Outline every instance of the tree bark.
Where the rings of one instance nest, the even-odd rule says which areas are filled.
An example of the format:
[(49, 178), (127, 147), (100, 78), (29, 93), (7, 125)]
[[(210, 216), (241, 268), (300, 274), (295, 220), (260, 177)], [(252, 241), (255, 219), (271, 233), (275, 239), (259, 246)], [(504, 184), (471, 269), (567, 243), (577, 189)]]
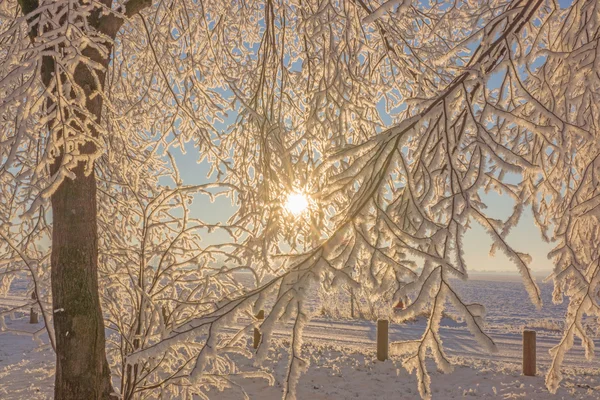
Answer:
[(110, 372), (105, 353), (105, 337), (103, 317), (99, 299), (97, 271), (98, 265), (98, 244), (96, 214), (96, 182), (94, 173), (88, 176), (84, 176), (82, 164), (76, 168), (76, 180), (66, 179), (52, 196), (53, 224), (51, 270), (56, 350), (55, 399), (109, 399), (112, 391)]
[[(76, 176), (74, 180), (66, 178), (51, 197), (53, 216), (53, 229), (51, 263), (51, 272), (56, 350), (55, 399), (94, 399), (111, 399), (112, 387), (110, 370), (105, 353), (105, 330), (99, 295), (98, 278), (98, 245), (96, 179), (94, 171), (86, 177), (84, 170), (86, 166), (81, 162), (73, 171)], [(74, 71), (73, 80), (86, 93), (86, 109), (100, 122), (102, 111), (102, 96), (96, 96), (91, 100), (90, 95), (96, 88), (96, 82), (90, 70), (80, 64)], [(81, 53), (106, 68), (109, 63), (95, 49), (85, 48)], [(41, 72), (46, 84), (53, 77), (48, 72), (54, 64), (52, 59), (43, 64), (47, 69)], [(105, 70), (94, 71), (101, 85), (104, 90)], [(95, 150), (91, 142), (82, 146), (81, 153), (89, 154)], [(50, 170), (54, 174), (60, 166), (60, 157)], [(97, 132), (92, 131), (93, 136), (98, 136)]]
[[(85, 165), (81, 163), (74, 169), (75, 179), (66, 178), (51, 197), (53, 225), (51, 257), (51, 280), (56, 342), (56, 365), (54, 397), (58, 400), (86, 400), (113, 399), (110, 369), (105, 354), (105, 328), (100, 302), (98, 282), (98, 246), (96, 180), (94, 171), (86, 177), (84, 171)], [(82, 54), (98, 63), (104, 69), (92, 72), (81, 64), (74, 70), (73, 81), (86, 93), (86, 107), (98, 124), (102, 118), (102, 96), (89, 97), (96, 90), (104, 90), (106, 71), (110, 58), (103, 58), (95, 49), (88, 47), (83, 49)], [(123, 19), (111, 14), (103, 15), (98, 10), (87, 18), (90, 25), (113, 40), (123, 23)], [(47, 88), (53, 79), (64, 79), (55, 75), (55, 59), (50, 56), (42, 56), (41, 80)], [(151, 5), (151, 0), (129, 0), (127, 4), (126, 15), (130, 17)], [(34, 12), (39, 5), (39, 0), (18, 0), (24, 15)], [(35, 23), (28, 34), (34, 42), (41, 28)], [(90, 142), (79, 149), (82, 154), (91, 154), (95, 146)], [(51, 167), (51, 174), (56, 173), (61, 163), (62, 154)], [(107, 8), (111, 8), (112, 0), (100, 0)], [(109, 54), (113, 42), (106, 42), (106, 47)], [(96, 82), (100, 82), (101, 88), (96, 88)], [(98, 136), (97, 132), (91, 131), (91, 135)], [(53, 104), (48, 98), (48, 107)]]
[[(91, 175), (85, 175), (85, 165), (81, 162), (73, 171), (75, 179), (65, 178), (51, 197), (53, 226), (51, 257), (51, 279), (56, 345), (56, 365), (54, 398), (62, 400), (95, 400), (114, 399), (110, 371), (105, 352), (105, 331), (103, 314), (101, 309), (98, 282), (98, 245), (96, 179), (93, 167)], [(102, 119), (102, 96), (89, 97), (95, 89), (104, 90), (105, 70), (93, 71), (102, 87), (97, 89), (93, 73), (86, 67), (80, 64), (75, 70), (72, 79), (86, 94), (86, 109), (94, 116), (97, 123)], [(42, 64), (41, 73), (44, 84), (49, 87), (52, 79), (64, 79), (55, 75), (55, 60), (45, 55)], [(87, 47), (81, 53), (106, 68), (110, 60), (101, 57), (97, 50)], [(91, 154), (95, 149), (91, 141), (80, 148), (81, 154)], [(62, 154), (51, 167), (51, 174), (56, 173), (61, 163)], [(90, 22), (95, 26), (99, 26), (99, 19), (93, 16)], [(85, 116), (78, 116), (81, 121), (85, 121)], [(97, 136), (97, 132), (91, 131), (92, 135)]]

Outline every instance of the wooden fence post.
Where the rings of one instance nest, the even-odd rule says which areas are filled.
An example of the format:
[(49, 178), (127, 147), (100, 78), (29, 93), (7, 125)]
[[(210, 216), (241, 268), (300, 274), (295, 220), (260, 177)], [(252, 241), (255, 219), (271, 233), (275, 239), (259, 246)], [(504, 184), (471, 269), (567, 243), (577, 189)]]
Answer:
[[(254, 333), (253, 348), (256, 349), (258, 348), (261, 338), (261, 334), (258, 328), (254, 328)], [(256, 316), (257, 320), (264, 320), (264, 310), (260, 310)]]
[(39, 322), (38, 318), (38, 314), (35, 310), (34, 307), (31, 307), (30, 310), (30, 319), (29, 323), (32, 324), (36, 324)]
[(524, 330), (523, 335), (523, 374), (526, 376), (536, 376), (536, 331)]
[[(38, 314), (33, 306), (30, 309), (30, 319), (29, 323), (32, 324), (37, 324), (38, 322)], [(32, 300), (37, 300), (37, 298), (35, 290), (34, 289), (31, 296)]]
[(388, 330), (389, 324), (388, 320), (377, 320), (377, 359), (380, 361), (384, 361), (388, 359)]

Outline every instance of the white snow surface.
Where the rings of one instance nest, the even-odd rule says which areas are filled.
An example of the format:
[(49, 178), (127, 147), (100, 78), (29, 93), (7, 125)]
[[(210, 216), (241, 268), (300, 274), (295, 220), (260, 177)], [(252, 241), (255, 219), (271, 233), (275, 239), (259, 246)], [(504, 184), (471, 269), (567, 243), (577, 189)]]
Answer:
[[(497, 344), (499, 352), (491, 355), (483, 350), (468, 331), (465, 322), (456, 322), (448, 318), (442, 320), (440, 332), (447, 353), (456, 367), (450, 374), (432, 372), (432, 394), (434, 399), (449, 399), (466, 397), (500, 399), (600, 399), (600, 359), (586, 361), (583, 350), (578, 344), (567, 354), (563, 370), (565, 377), (556, 395), (549, 394), (544, 385), (544, 375), (550, 364), (549, 349), (558, 343), (561, 334), (560, 325), (564, 317), (565, 307), (552, 305), (546, 297), (550, 295), (551, 285), (540, 285), (545, 302), (543, 308), (539, 311), (528, 301), (527, 294), (519, 282), (506, 282), (487, 280), (475, 280), (464, 284), (460, 292), (470, 300), (482, 302), (488, 310), (488, 331)], [(382, 363), (376, 360), (376, 330), (374, 321), (356, 320), (337, 320), (316, 316), (307, 324), (304, 335), (303, 354), (310, 363), (307, 372), (301, 375), (297, 388), (299, 399), (419, 399), (415, 375), (409, 375), (396, 357)], [(51, 399), (54, 376), (54, 354), (49, 346), (38, 346), (26, 332), (33, 332), (41, 327), (41, 323), (31, 326), (26, 315), (14, 312), (13, 318), (5, 315), (5, 322), (11, 332), (0, 332), (0, 399)], [(261, 379), (235, 380), (244, 388), (251, 399), (280, 399), (288, 362), (288, 350), (291, 327), (286, 325), (275, 328), (273, 344), (262, 367), (274, 374), (276, 381), (274, 387)], [(537, 332), (537, 355), (538, 375), (534, 377), (521, 376), (522, 328), (534, 328)], [(390, 342), (418, 338), (425, 328), (426, 319), (421, 318), (408, 323), (390, 325)], [(229, 389), (223, 392), (214, 391), (208, 392), (210, 398), (227, 400), (243, 399), (242, 393), (236, 389)], [(19, 298), (0, 298), (0, 307), (18, 305)], [(231, 327), (231, 333), (250, 322), (239, 318), (235, 327)], [(240, 358), (240, 365), (251, 370), (253, 361)], [(251, 346), (251, 332), (248, 332), (248, 346)], [(436, 370), (432, 360), (429, 370)]]

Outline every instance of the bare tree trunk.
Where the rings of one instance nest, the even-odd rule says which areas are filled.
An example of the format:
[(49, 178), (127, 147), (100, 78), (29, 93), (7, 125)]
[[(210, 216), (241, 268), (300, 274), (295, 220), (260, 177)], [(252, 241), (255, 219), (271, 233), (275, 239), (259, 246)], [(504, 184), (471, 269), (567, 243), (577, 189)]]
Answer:
[(109, 369), (105, 353), (105, 337), (103, 317), (99, 300), (97, 272), (98, 264), (98, 245), (96, 215), (96, 183), (94, 173), (86, 177), (83, 173), (83, 165), (76, 168), (76, 180), (66, 179), (52, 196), (53, 226), (51, 269), (54, 316), (54, 325), (56, 337), (56, 352), (55, 399), (108, 399), (112, 390)]
[[(51, 263), (51, 272), (56, 350), (55, 399), (110, 399), (113, 391), (110, 371), (105, 352), (105, 330), (99, 295), (98, 278), (98, 249), (96, 179), (93, 169), (87, 177), (84, 172), (85, 165), (81, 162), (73, 171), (77, 177), (73, 180), (66, 178), (51, 197), (53, 216), (53, 229)], [(74, 71), (73, 80), (86, 92), (86, 107), (99, 124), (102, 112), (102, 96), (97, 96), (90, 100), (90, 95), (96, 88), (95, 78), (87, 67), (80, 65)], [(95, 49), (85, 48), (81, 53), (106, 68), (109, 59), (103, 59)], [(55, 62), (49, 60), (43, 75), (46, 83), (53, 78), (46, 73)], [(95, 150), (91, 142), (80, 149), (83, 154), (88, 154)], [(105, 71), (94, 71), (97, 77), (104, 88)], [(60, 165), (60, 157), (50, 171), (54, 174)]]
[[(100, 303), (98, 280), (98, 242), (97, 219), (96, 179), (94, 171), (86, 177), (84, 171), (85, 165), (81, 163), (74, 169), (75, 179), (66, 178), (51, 197), (53, 225), (51, 259), (52, 298), (54, 313), (54, 327), (56, 339), (56, 368), (54, 397), (58, 400), (101, 400), (114, 398), (109, 367), (106, 359), (104, 321)], [(82, 55), (94, 61), (104, 69), (92, 72), (82, 64), (77, 66), (73, 75), (74, 83), (84, 90), (86, 97), (86, 107), (97, 123), (101, 121), (103, 96), (90, 97), (95, 90), (103, 90), (109, 58), (104, 58), (95, 48), (87, 47), (82, 50)], [(103, 15), (97, 10), (88, 17), (88, 24), (113, 40), (123, 23), (122, 19), (111, 14)], [(64, 79), (55, 69), (55, 59), (51, 56), (43, 56), (41, 74), (42, 81), (48, 88), (53, 79)], [(151, 0), (130, 0), (127, 4), (127, 15), (131, 17), (151, 4)], [(18, 0), (25, 16), (39, 7), (39, 0)], [(83, 154), (90, 154), (95, 150), (91, 141), (78, 150)], [(31, 28), (30, 37), (34, 40), (42, 28), (34, 24)], [(56, 173), (60, 167), (62, 154), (51, 167), (51, 174)], [(112, 0), (100, 0), (108, 8), (112, 8)], [(113, 43), (108, 42), (104, 44), (109, 54)], [(81, 121), (85, 121), (85, 116), (78, 116)], [(97, 136), (98, 132), (92, 131), (92, 135)], [(50, 98), (47, 105), (52, 105)], [(78, 125), (71, 125), (74, 130)]]
[[(100, 303), (98, 281), (98, 248), (96, 178), (93, 170), (87, 177), (84, 172), (85, 165), (81, 163), (74, 169), (75, 179), (66, 178), (51, 197), (53, 224), (51, 268), (52, 293), (56, 342), (56, 368), (54, 398), (62, 400), (94, 400), (114, 398), (110, 370), (106, 357), (104, 321)], [(86, 108), (96, 119), (96, 123), (100, 122), (102, 111), (102, 96), (97, 96), (91, 99), (90, 94), (97, 89), (94, 74), (81, 64), (74, 70), (73, 81), (86, 92)], [(52, 79), (64, 79), (54, 75), (54, 59), (45, 56), (42, 69), (42, 79), (48, 87)], [(103, 59), (95, 49), (85, 48), (81, 53), (106, 68), (109, 59)], [(84, 154), (89, 154), (95, 150), (92, 143), (87, 143), (79, 150)], [(103, 88), (106, 71), (94, 71), (97, 77)], [(62, 161), (59, 156), (51, 169), (52, 174), (56, 173)]]

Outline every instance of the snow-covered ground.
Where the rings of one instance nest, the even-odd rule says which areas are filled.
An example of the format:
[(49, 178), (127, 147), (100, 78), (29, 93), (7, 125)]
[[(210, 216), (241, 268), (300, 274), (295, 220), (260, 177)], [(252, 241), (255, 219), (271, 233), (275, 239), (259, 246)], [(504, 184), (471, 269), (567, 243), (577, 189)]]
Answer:
[[(550, 363), (549, 349), (560, 340), (560, 328), (566, 307), (552, 305), (549, 298), (552, 285), (541, 285), (545, 303), (543, 310), (536, 310), (528, 301), (527, 296), (520, 283), (489, 280), (474, 280), (460, 286), (460, 291), (465, 298), (485, 304), (488, 310), (488, 330), (498, 345), (499, 353), (489, 355), (479, 347), (464, 325), (445, 318), (440, 329), (446, 351), (456, 365), (454, 372), (447, 374), (435, 372), (435, 366), (431, 362), (433, 399), (448, 399), (469, 396), (504, 399), (516, 398), (531, 399), (600, 399), (600, 359), (586, 361), (582, 349), (576, 345), (567, 355), (563, 370), (565, 377), (557, 394), (552, 396), (544, 387), (544, 375)], [(316, 317), (308, 325), (304, 334), (304, 357), (311, 362), (308, 371), (301, 376), (298, 386), (298, 399), (418, 399), (416, 378), (405, 371), (398, 360), (376, 361), (375, 352), (376, 327), (374, 321), (338, 320)], [(51, 349), (36, 344), (30, 336), (0, 331), (0, 399), (45, 399), (52, 396), (54, 354)], [(272, 387), (263, 379), (237, 381), (247, 392), (251, 399), (280, 399), (288, 360), (287, 353), (289, 327), (283, 326), (276, 330), (273, 348), (263, 366), (274, 374), (277, 382)], [(524, 327), (533, 328), (537, 331), (538, 377), (521, 376), (522, 342), (521, 334)], [(390, 325), (390, 341), (418, 338), (426, 326), (424, 318), (408, 323)], [(17, 313), (14, 320), (6, 318), (7, 327), (19, 331), (35, 331), (41, 327), (29, 325), (26, 317)], [(239, 390), (229, 389), (224, 392), (209, 392), (210, 398), (230, 400), (243, 398)], [(0, 304), (18, 305), (18, 299), (0, 299)], [(241, 361), (250, 367), (253, 360)], [(248, 322), (240, 319), (239, 326)]]
[[(6, 326), (18, 332), (0, 332), (0, 399), (45, 399), (52, 398), (52, 394), (54, 379), (54, 362), (55, 356), (53, 350), (48, 344), (40, 345), (34, 341), (32, 336), (24, 333), (37, 331), (43, 326), (43, 322), (33, 325), (28, 324), (29, 320), (26, 316), (15, 313), (16, 320), (6, 319)], [(47, 335), (43, 335), (42, 339), (47, 344)], [(1, 303), (5, 299), (0, 299)]]
[[(419, 399), (415, 377), (407, 373), (398, 362), (391, 361), (381, 362), (376, 361), (374, 351), (367, 351), (354, 347), (333, 347), (311, 341), (306, 350), (311, 364), (309, 370), (301, 376), (297, 389), (299, 399)], [(598, 399), (600, 391), (600, 377), (597, 372), (574, 369), (569, 372), (557, 394), (552, 396), (545, 388), (543, 376), (525, 377), (520, 374), (520, 365), (489, 360), (479, 360), (457, 359), (458, 364), (451, 374), (436, 373), (433, 362), (429, 362), (429, 368), (432, 372), (432, 399), (477, 398), (506, 399)], [(280, 399), (287, 361), (287, 353), (283, 351), (273, 351), (265, 366), (275, 373), (277, 383), (271, 387), (264, 381), (258, 379), (243, 383), (251, 399)], [(232, 389), (221, 393), (215, 393), (213, 398), (226, 400), (241, 399), (241, 394)]]

